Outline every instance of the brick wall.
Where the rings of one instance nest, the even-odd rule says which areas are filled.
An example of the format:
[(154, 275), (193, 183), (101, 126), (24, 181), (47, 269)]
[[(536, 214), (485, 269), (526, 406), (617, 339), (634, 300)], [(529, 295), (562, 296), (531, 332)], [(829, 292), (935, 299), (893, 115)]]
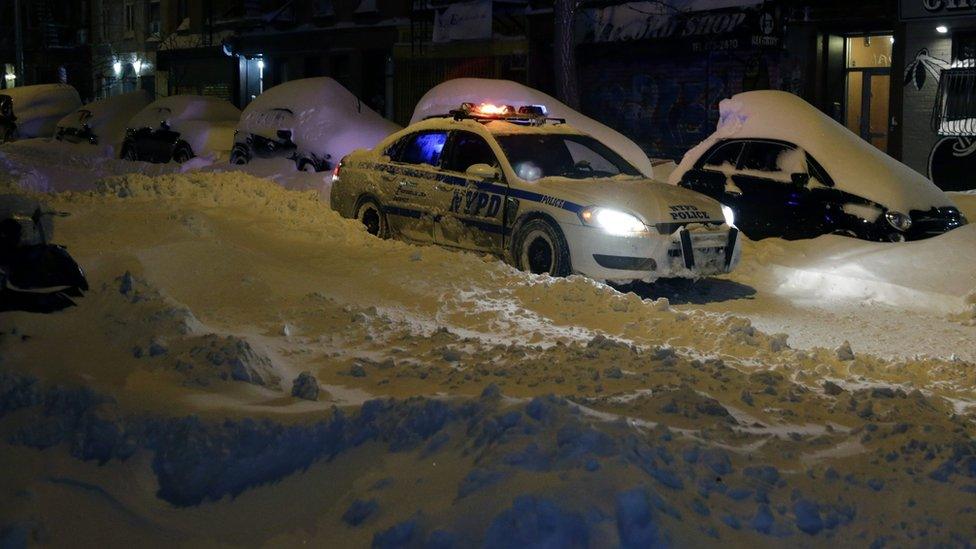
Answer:
[[(924, 175), (928, 175), (928, 164), (930, 153), (940, 138), (931, 128), (931, 117), (938, 89), (938, 82), (931, 74), (927, 72), (924, 85), (918, 90), (913, 82), (905, 86), (901, 117), (903, 135), (902, 162)], [(951, 63), (951, 40), (948, 35), (941, 35), (936, 32), (934, 23), (927, 21), (907, 25), (905, 39), (905, 56), (907, 65), (913, 63), (921, 49), (927, 49), (929, 55)], [(905, 67), (892, 67), (892, 78), (903, 78)]]

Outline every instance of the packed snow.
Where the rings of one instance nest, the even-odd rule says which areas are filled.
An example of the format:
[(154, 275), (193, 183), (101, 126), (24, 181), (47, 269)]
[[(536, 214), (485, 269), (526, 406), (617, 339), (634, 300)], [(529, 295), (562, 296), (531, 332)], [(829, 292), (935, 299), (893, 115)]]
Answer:
[(302, 152), (309, 152), (322, 159), (331, 159), (333, 165), (352, 151), (361, 148), (370, 149), (387, 136), (401, 128), (375, 112), (340, 84), (331, 78), (321, 77), (290, 81), (271, 88), (259, 96), (246, 107), (241, 117), (238, 129), (241, 135), (248, 133), (276, 140), (278, 130), (291, 131), (293, 141)]
[[(198, 170), (68, 154), (57, 168), (48, 159), (68, 145), (33, 140), (0, 146), (0, 191), (62, 190), (41, 197), (51, 208), (72, 214), (57, 220), (57, 238), (87, 271), (92, 290), (73, 307), (57, 314), (0, 313), (0, 545), (124, 544), (398, 546), (639, 546), (889, 544), (963, 545), (976, 537), (976, 422), (976, 310), (971, 253), (976, 235), (966, 227), (927, 241), (884, 245), (831, 236), (805, 242), (747, 242), (742, 265), (729, 277), (618, 290), (578, 276), (556, 279), (523, 273), (492, 257), (377, 239), (331, 210), (319, 189), (300, 192), (215, 162)], [(967, 216), (976, 210), (976, 194), (953, 196)]]
[(934, 207), (953, 206), (951, 200), (933, 183), (917, 172), (887, 155), (796, 95), (781, 91), (763, 90), (739, 94), (720, 103), (720, 119), (715, 133), (688, 152), (678, 166), (670, 175), (670, 183), (677, 184), (703, 154), (719, 140), (759, 138), (781, 140), (795, 145), (808, 153), (824, 167), (838, 189), (873, 201), (889, 208), (906, 214), (913, 210), (926, 211)]
[(443, 115), (459, 108), (464, 103), (520, 106), (531, 105), (543, 105), (546, 109), (549, 117), (566, 119), (566, 123), (596, 138), (619, 154), (646, 176), (651, 177), (655, 175), (652, 162), (637, 144), (618, 132), (572, 109), (550, 96), (527, 86), (508, 80), (469, 78), (459, 78), (444, 82), (430, 89), (419, 101), (412, 116), (411, 124), (432, 116)]
[(16, 118), (18, 138), (50, 137), (53, 135), (58, 121), (66, 115), (81, 106), (80, 96), (74, 87), (64, 84), (43, 84), (3, 89), (0, 93), (10, 97), (12, 101), (13, 113)]

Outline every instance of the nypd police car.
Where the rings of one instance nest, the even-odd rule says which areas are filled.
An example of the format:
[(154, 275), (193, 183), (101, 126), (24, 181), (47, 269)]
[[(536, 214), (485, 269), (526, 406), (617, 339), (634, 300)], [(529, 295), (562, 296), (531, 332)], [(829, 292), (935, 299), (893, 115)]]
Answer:
[(694, 278), (728, 272), (736, 266), (740, 253), (738, 232), (719, 203), (696, 192), (648, 179), (626, 160), (598, 140), (556, 119), (547, 118), (544, 106), (499, 106), (466, 104), (448, 114), (428, 118), (388, 137), (372, 150), (358, 150), (345, 157), (334, 169), (330, 204), (343, 217), (359, 219), (371, 234), (497, 254), (526, 272), (564, 276), (575, 273), (610, 282), (650, 281), (662, 277)]

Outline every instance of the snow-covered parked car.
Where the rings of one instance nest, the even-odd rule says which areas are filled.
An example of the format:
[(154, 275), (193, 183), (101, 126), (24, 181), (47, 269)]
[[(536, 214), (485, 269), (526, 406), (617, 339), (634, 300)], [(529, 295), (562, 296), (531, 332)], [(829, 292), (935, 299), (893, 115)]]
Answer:
[(837, 234), (875, 241), (917, 240), (941, 234), (968, 223), (949, 197), (926, 178), (882, 152), (794, 94), (776, 91), (755, 91), (737, 95), (721, 102), (717, 132), (686, 154), (678, 168), (670, 176), (671, 183), (708, 195), (732, 209), (736, 226), (754, 240), (775, 236), (790, 239), (812, 238), (825, 234)]
[(401, 127), (383, 118), (332, 78), (319, 77), (291, 81), (275, 86), (259, 96), (246, 107), (240, 119), (231, 156), (231, 164), (245, 164), (256, 158), (284, 157), (294, 161), (297, 169), (304, 171), (330, 171), (339, 159), (356, 149), (371, 148)]
[(119, 156), (124, 159), (163, 163), (171, 161), (182, 163), (196, 156), (219, 159), (228, 157), (233, 144), (234, 132), (241, 114), (239, 109), (227, 101), (211, 97), (195, 95), (176, 95), (159, 99), (142, 109), (130, 120)]
[(593, 137), (611, 149), (640, 171), (643, 175), (664, 181), (673, 165), (669, 160), (653, 160), (633, 141), (610, 127), (584, 115), (544, 93), (514, 81), (498, 79), (468, 78), (459, 78), (446, 81), (432, 88), (418, 101), (411, 119), (412, 124), (433, 116), (439, 116), (464, 103), (506, 105), (545, 105), (549, 116), (562, 119), (568, 124)]
[(82, 143), (106, 147), (110, 152), (110, 156), (114, 156), (114, 151), (118, 151), (125, 136), (130, 120), (153, 100), (148, 91), (140, 90), (93, 102), (63, 117), (58, 124), (54, 139), (71, 143)]
[(375, 149), (354, 151), (336, 166), (331, 194), (331, 206), (344, 217), (360, 219), (370, 233), (496, 254), (529, 272), (559, 276), (579, 273), (596, 279), (622, 283), (666, 277), (694, 278), (728, 272), (736, 266), (740, 253), (738, 231), (726, 224), (721, 204), (700, 194), (650, 179), (600, 140), (545, 115), (545, 106), (502, 107), (466, 104), (448, 114), (418, 122), (384, 140)]
[(65, 84), (42, 84), (4, 89), (0, 91), (0, 144), (18, 138), (52, 137), (59, 120), (82, 105), (78, 92), (73, 87)]

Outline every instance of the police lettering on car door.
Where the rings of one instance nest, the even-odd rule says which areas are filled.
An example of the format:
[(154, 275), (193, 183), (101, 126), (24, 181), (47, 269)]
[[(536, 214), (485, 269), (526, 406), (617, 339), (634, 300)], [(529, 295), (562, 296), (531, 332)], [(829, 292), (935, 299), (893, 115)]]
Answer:
[(469, 216), (478, 217), (495, 218), (500, 213), (502, 202), (502, 195), (472, 190), (455, 190), (450, 206), (450, 212)]

